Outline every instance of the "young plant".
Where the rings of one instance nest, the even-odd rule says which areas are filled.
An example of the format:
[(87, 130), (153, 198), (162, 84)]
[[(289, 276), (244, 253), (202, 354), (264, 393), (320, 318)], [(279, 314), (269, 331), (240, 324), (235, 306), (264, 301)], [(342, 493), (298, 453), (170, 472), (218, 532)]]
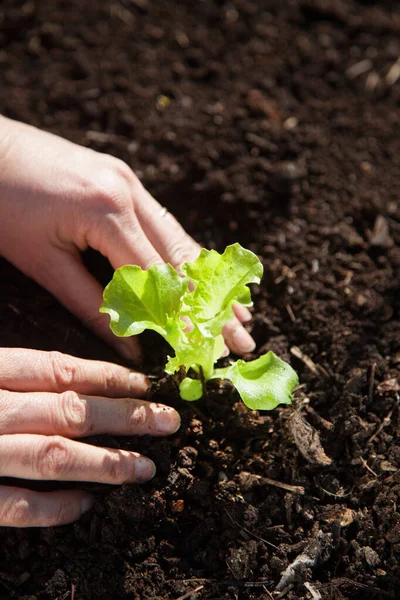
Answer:
[(175, 355), (169, 358), (164, 370), (170, 375), (184, 368), (185, 375), (190, 371), (193, 377), (186, 376), (180, 383), (180, 395), (185, 400), (192, 401), (203, 397), (204, 383), (212, 379), (230, 380), (236, 388), (245, 404), (251, 409), (270, 410), (281, 404), (290, 404), (292, 391), (298, 384), (298, 377), (292, 367), (279, 358), (271, 351), (252, 361), (239, 360), (224, 368), (215, 368), (215, 363), (221, 355), (224, 345), (221, 328), (234, 316), (233, 305), (237, 303), (247, 307), (252, 305), (251, 294), (248, 284), (260, 282), (263, 268), (257, 256), (237, 243), (227, 247), (222, 255), (215, 251), (202, 250), (197, 260), (181, 265), (182, 278), (170, 264), (154, 265), (144, 271), (139, 266), (127, 265), (116, 270), (112, 280), (105, 289), (103, 303), (99, 311), (110, 315), (110, 328), (118, 336), (132, 336), (149, 329), (158, 332), (173, 348)]

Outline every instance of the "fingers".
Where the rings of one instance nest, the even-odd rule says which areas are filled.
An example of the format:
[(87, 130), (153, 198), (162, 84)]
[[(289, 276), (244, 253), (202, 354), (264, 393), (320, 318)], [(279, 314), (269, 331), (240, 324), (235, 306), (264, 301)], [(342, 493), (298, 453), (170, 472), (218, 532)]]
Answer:
[(144, 397), (149, 386), (149, 382), (146, 376), (121, 366), (106, 362), (86, 360), (55, 352), (44, 352), (35, 350), (14, 348), (0, 348), (0, 388), (7, 390), (19, 392), (61, 392), (69, 390), (92, 395), (104, 395), (108, 397), (125, 397), (129, 396), (139, 398)]
[(235, 315), (240, 322), (242, 323), (250, 321), (252, 318), (252, 314), (248, 308), (244, 306), (239, 304), (234, 304), (233, 308)]
[(67, 391), (60, 394), (41, 392), (24, 393), (0, 391), (0, 434), (32, 433), (46, 435), (56, 434), (72, 438), (76, 438), (100, 434), (123, 435), (145, 435), (160, 436), (171, 435), (177, 431), (180, 425), (180, 415), (172, 408), (159, 404), (128, 398), (113, 399), (80, 395), (73, 391)]
[[(178, 269), (184, 262), (195, 260), (199, 255), (201, 248), (184, 230), (175, 218), (167, 211), (142, 187), (136, 189), (135, 208), (143, 231), (164, 260)], [(236, 317), (224, 327), (223, 333), (227, 346), (238, 355), (254, 350), (255, 346), (254, 340), (244, 328), (241, 323), (251, 320), (252, 316), (250, 311), (245, 307), (237, 304), (233, 307)], [(227, 355), (229, 351), (225, 347), (223, 355)]]
[(151, 479), (155, 473), (155, 465), (151, 460), (137, 453), (128, 451), (97, 447), (56, 436), (46, 436), (26, 434), (0, 436), (0, 475), (25, 479), (63, 481), (79, 481), (94, 482), (118, 485), (125, 483), (143, 483)]
[(162, 208), (160, 204), (140, 184), (135, 191), (135, 207), (138, 218), (145, 234), (156, 249), (163, 260), (178, 269), (183, 263), (195, 260), (199, 255), (201, 248), (185, 231), (172, 214)]
[(246, 352), (252, 352), (255, 348), (256, 344), (251, 336), (236, 317), (234, 319), (225, 325), (222, 332), (227, 345), (235, 353), (240, 355)]
[(147, 270), (152, 264), (164, 264), (163, 260), (148, 238), (135, 218), (133, 211), (128, 214), (119, 214), (105, 223), (99, 236), (88, 240), (90, 244), (94, 249), (99, 251), (108, 258), (114, 269), (116, 269), (126, 264), (135, 264)]
[(0, 486), (0, 526), (7, 527), (45, 527), (68, 524), (79, 519), (82, 514), (90, 509), (93, 503), (91, 496), (81, 491), (59, 491), (43, 493), (9, 486)]
[(117, 338), (110, 329), (108, 316), (98, 312), (103, 300), (103, 291), (101, 285), (89, 273), (86, 269), (77, 250), (53, 248), (51, 258), (47, 262), (46, 267), (37, 278), (38, 282), (48, 289), (63, 305), (73, 313), (89, 328), (111, 345), (120, 355), (129, 360), (139, 361), (141, 357), (140, 347), (137, 338)]

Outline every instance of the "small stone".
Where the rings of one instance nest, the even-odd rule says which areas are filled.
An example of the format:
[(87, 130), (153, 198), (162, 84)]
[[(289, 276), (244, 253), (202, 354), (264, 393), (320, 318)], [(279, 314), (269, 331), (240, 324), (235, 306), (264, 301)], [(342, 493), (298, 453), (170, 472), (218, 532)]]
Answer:
[(370, 232), (369, 237), (370, 246), (385, 248), (391, 248), (394, 244), (393, 240), (390, 235), (388, 221), (381, 215), (377, 215), (372, 232)]
[(295, 117), (290, 117), (284, 121), (283, 126), (285, 129), (289, 131), (296, 128), (298, 124), (298, 119)]
[(396, 523), (388, 532), (386, 536), (387, 541), (392, 544), (395, 544), (400, 542), (400, 523)]
[(293, 186), (302, 178), (305, 177), (306, 173), (305, 168), (298, 163), (291, 161), (282, 161), (272, 166), (269, 170), (269, 181), (271, 186), (277, 193), (288, 194), (292, 191)]
[(373, 568), (378, 566), (380, 563), (380, 559), (378, 554), (370, 547), (368, 546), (363, 548), (364, 557), (368, 565)]
[(171, 506), (171, 511), (175, 513), (179, 513), (183, 511), (184, 509), (184, 501), (183, 499), (179, 499), (175, 501), (174, 501)]

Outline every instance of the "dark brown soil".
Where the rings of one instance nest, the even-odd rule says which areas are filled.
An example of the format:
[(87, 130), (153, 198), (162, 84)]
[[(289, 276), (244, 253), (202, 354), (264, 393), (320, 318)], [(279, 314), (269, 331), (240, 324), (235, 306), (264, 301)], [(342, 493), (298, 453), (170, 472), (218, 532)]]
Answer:
[[(159, 468), (155, 481), (143, 487), (99, 491), (97, 507), (74, 526), (29, 531), (3, 530), (0, 554), (0, 599), (243, 600), (276, 598), (369, 599), (400, 598), (400, 459), (398, 373), (400, 361), (399, 291), (400, 187), (400, 79), (394, 81), (392, 67), (400, 55), (400, 10), (397, 2), (366, 0), (237, 0), (223, 1), (101, 0), (3, 0), (0, 6), (0, 111), (128, 161), (156, 197), (206, 246), (220, 249), (236, 240), (259, 254), (266, 268), (262, 285), (256, 289), (253, 327), (258, 353), (270, 348), (294, 364), (302, 383), (294, 406), (259, 415), (246, 411), (231, 392), (211, 388), (208, 400), (193, 406), (177, 402), (173, 389), (161, 386), (159, 397), (180, 407), (184, 426), (172, 440), (106, 439), (106, 443), (140, 450), (154, 458)], [(54, 299), (3, 261), (0, 265), (0, 344), (59, 350), (87, 357), (117, 360), (116, 356), (83, 328)], [(147, 371), (157, 373), (165, 348), (154, 354), (154, 338), (147, 341)], [(89, 256), (102, 280), (109, 276), (103, 264)], [(302, 553), (302, 566), (283, 572)]]

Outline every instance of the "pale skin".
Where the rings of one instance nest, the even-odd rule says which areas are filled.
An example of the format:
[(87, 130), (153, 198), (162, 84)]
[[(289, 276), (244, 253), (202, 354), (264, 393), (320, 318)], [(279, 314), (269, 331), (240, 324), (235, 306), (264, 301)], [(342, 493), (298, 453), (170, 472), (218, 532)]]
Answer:
[[(130, 168), (120, 160), (74, 144), (58, 137), (0, 116), (0, 254), (48, 290), (86, 325), (111, 345), (126, 359), (138, 359), (141, 349), (135, 338), (116, 338), (110, 331), (108, 317), (98, 312), (102, 299), (102, 288), (83, 266), (80, 253), (90, 247), (105, 255), (115, 269), (125, 264), (136, 264), (147, 269), (151, 264), (169, 262), (177, 269), (183, 262), (197, 258), (200, 247), (145, 189)], [(104, 433), (115, 435), (149, 434), (155, 436), (173, 435), (180, 426), (179, 414), (172, 408), (142, 400), (149, 384), (146, 376), (115, 364), (80, 359), (58, 353), (22, 349), (0, 348), (0, 476), (39, 480), (86, 481), (112, 484), (143, 483), (155, 475), (155, 464), (138, 453), (92, 446), (76, 440), (85, 436)], [(0, 526), (28, 527), (58, 525), (75, 521), (92, 506), (93, 499), (87, 492), (74, 490), (43, 493), (10, 486), (0, 486)], [(239, 354), (254, 350), (254, 342), (242, 324), (252, 316), (245, 307), (236, 306), (234, 320), (224, 328), (226, 347)]]

